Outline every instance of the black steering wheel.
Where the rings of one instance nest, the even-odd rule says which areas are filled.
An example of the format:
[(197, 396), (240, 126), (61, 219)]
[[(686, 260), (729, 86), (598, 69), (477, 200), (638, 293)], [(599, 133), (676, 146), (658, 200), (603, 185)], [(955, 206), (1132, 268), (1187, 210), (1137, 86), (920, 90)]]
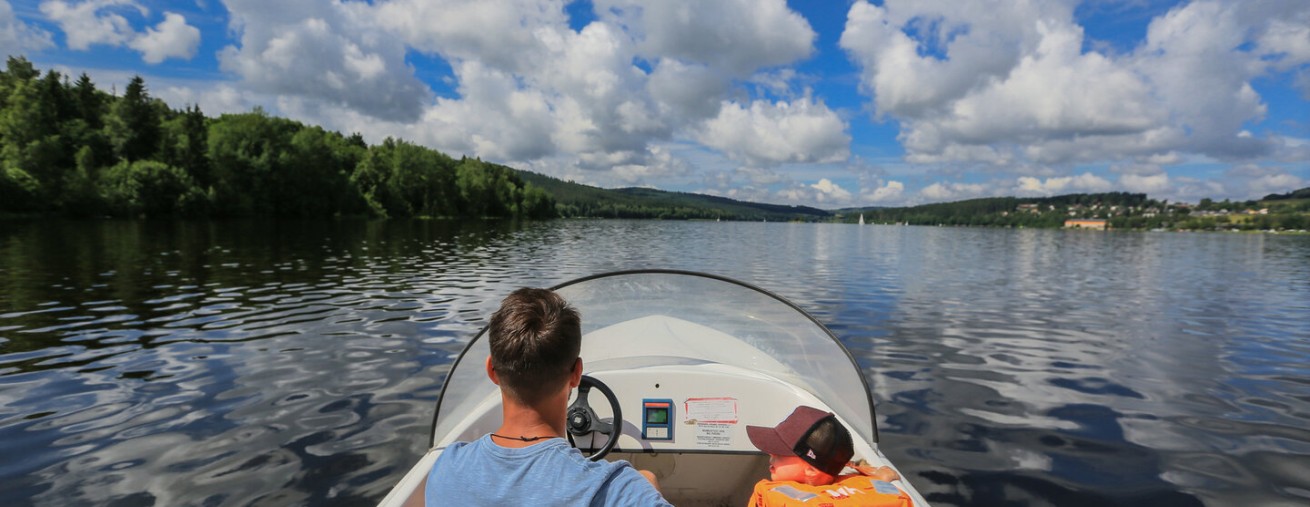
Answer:
[[(617, 398), (611, 389), (600, 381), (590, 376), (582, 375), (578, 390), (578, 395), (576, 399), (569, 407), (567, 413), (567, 426), (569, 434), (579, 436), (595, 432), (606, 434), (608, 438), (604, 444), (598, 449), (592, 449), (592, 454), (587, 458), (593, 461), (599, 461), (612, 450), (617, 442), (622, 426), (621, 410)], [(589, 405), (588, 396), (590, 391), (593, 387), (599, 390), (607, 399), (613, 414), (613, 418), (601, 420)]]

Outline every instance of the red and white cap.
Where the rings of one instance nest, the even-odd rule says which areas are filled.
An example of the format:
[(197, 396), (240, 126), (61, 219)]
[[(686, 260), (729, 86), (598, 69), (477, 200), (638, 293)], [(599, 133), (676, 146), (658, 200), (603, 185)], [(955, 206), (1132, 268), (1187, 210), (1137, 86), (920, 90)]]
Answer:
[(853, 456), (853, 445), (850, 434), (837, 420), (833, 413), (806, 406), (800, 406), (775, 427), (747, 426), (747, 434), (752, 444), (762, 451), (772, 455), (786, 456), (791, 455), (799, 457), (817, 469), (833, 476), (838, 475)]

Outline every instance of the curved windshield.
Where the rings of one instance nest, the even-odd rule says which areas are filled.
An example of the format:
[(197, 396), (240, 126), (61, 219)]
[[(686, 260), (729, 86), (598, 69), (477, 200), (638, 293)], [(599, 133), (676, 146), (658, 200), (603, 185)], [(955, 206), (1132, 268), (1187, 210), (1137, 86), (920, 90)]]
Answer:
[[(587, 372), (605, 371), (693, 363), (719, 363), (771, 376), (809, 392), (824, 402), (866, 441), (877, 441), (872, 402), (865, 378), (843, 345), (824, 327), (799, 308), (766, 291), (725, 278), (691, 272), (671, 271), (639, 271), (604, 274), (572, 281), (554, 288), (581, 313), (584, 338), (581, 353)], [(483, 404), (496, 387), (488, 381), (482, 364), (489, 353), (483, 331), (471, 342), (452, 369), (439, 402), (434, 429), (434, 444), (444, 442), (456, 423), (457, 415)], [(723, 340), (707, 334), (697, 342), (661, 342), (633, 335), (606, 331), (622, 328), (622, 324), (653, 316), (674, 318), (720, 332)]]

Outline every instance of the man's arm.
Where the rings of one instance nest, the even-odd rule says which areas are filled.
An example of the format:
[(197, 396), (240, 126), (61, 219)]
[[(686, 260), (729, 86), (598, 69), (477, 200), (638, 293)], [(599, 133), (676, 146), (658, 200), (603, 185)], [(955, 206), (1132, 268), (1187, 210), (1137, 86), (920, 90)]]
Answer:
[(654, 473), (647, 470), (638, 470), (638, 473), (644, 477), (655, 488), (657, 492), (660, 492), (660, 488), (657, 477), (654, 474)]
[(425, 507), (426, 501), (426, 492), (427, 478), (426, 474), (420, 483), (403, 504), (402, 507)]
[(604, 505), (642, 506), (672, 506), (662, 495), (658, 489), (657, 482), (653, 474), (647, 471), (638, 471), (630, 467), (624, 467), (609, 480), (599, 493), (599, 499), (603, 499)]

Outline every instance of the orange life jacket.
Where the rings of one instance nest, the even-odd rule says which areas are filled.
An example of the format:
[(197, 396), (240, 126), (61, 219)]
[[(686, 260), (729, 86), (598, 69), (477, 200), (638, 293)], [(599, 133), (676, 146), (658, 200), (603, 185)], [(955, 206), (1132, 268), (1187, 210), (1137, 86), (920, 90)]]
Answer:
[(913, 503), (909, 495), (889, 482), (879, 481), (865, 475), (853, 475), (838, 478), (833, 484), (821, 486), (812, 486), (793, 481), (778, 481), (762, 480), (756, 484), (748, 507), (912, 507)]

